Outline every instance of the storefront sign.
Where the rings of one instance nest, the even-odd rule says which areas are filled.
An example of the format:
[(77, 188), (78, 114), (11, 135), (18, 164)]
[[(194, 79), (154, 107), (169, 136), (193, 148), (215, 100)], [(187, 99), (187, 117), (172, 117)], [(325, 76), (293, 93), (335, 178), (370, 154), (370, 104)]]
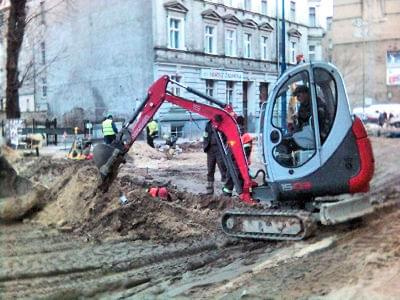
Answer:
[(243, 72), (227, 71), (223, 70), (211, 69), (201, 69), (201, 78), (204, 79), (220, 80), (229, 81), (243, 81)]
[(400, 51), (390, 51), (388, 52), (387, 53), (387, 85), (400, 85)]

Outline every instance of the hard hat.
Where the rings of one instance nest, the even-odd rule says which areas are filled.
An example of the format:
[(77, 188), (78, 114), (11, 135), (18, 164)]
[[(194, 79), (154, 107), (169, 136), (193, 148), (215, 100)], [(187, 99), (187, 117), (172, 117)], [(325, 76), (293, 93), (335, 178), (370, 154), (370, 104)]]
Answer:
[(108, 113), (107, 116), (107, 118), (113, 118), (112, 114), (110, 113)]

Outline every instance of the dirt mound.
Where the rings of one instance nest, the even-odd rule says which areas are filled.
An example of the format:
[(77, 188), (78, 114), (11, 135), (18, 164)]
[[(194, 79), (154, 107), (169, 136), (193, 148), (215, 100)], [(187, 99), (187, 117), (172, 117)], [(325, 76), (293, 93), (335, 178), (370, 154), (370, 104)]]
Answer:
[(46, 207), (35, 216), (34, 220), (41, 224), (48, 225), (58, 224), (63, 225), (67, 224), (71, 225), (78, 224), (86, 220), (93, 200), (94, 200), (96, 195), (98, 182), (98, 170), (92, 165), (83, 164), (83, 166), (79, 168), (74, 172), (53, 186), (51, 190), (51, 200)]
[(33, 184), (31, 181), (24, 177), (19, 176), (15, 170), (5, 158), (4, 156), (0, 156), (0, 221), (12, 221), (20, 219), (34, 208), (41, 205), (44, 201), (47, 190), (43, 185), (37, 184)]
[(131, 148), (128, 153), (131, 157), (141, 159), (160, 159), (165, 158), (165, 154), (154, 148), (150, 147), (147, 143), (139, 141), (136, 141)]
[(21, 155), (15, 150), (5, 145), (1, 146), (0, 147), (0, 154), (4, 156), (10, 163), (13, 163), (21, 159)]
[[(37, 182), (49, 182), (49, 178), (55, 178), (51, 183), (45, 207), (34, 216), (32, 221), (43, 225), (67, 228), (76, 232), (100, 239), (118, 235), (123, 236), (129, 235), (131, 239), (170, 241), (174, 241), (191, 237), (199, 237), (216, 231), (222, 210), (233, 205), (232, 198), (217, 198), (192, 194), (176, 190), (173, 186), (168, 186), (171, 196), (171, 201), (167, 202), (150, 196), (147, 192), (149, 181), (143, 177), (132, 176), (132, 169), (130, 175), (119, 176), (110, 187), (107, 193), (103, 193), (98, 189), (99, 179), (98, 171), (92, 162), (81, 162), (73, 163), (63, 160), (52, 160), (38, 159), (32, 168), (27, 168), (24, 172)], [(128, 200), (124, 205), (120, 203), (120, 196), (124, 194)]]
[[(132, 178), (125, 176), (118, 180), (103, 197), (98, 197), (90, 212), (90, 216), (79, 230), (80, 233), (85, 232), (97, 238), (102, 238), (118, 234), (122, 236), (128, 235), (132, 239), (148, 240), (173, 241), (189, 238), (199, 237), (215, 233), (221, 212), (225, 208), (233, 206), (233, 201), (229, 198), (223, 198), (204, 197), (178, 191), (168, 186), (171, 197), (171, 202), (151, 197), (147, 192), (147, 187), (145, 183), (139, 182)], [(127, 200), (126, 204), (120, 204), (119, 198), (122, 194), (126, 195)]]

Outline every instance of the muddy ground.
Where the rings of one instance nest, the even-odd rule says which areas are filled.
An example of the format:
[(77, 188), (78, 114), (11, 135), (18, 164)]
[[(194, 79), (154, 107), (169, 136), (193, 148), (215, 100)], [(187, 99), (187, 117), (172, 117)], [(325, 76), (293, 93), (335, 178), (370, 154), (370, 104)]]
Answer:
[[(64, 160), (58, 152), (36, 158), (23, 158), (11, 152), (7, 154), (19, 174), (47, 187), (48, 191), (44, 199), (21, 220), (0, 224), (0, 299), (20, 298), (73, 299), (79, 298), (134, 299), (379, 299), (397, 299), (400, 294), (400, 211), (397, 203), (358, 221), (333, 227), (320, 227), (314, 236), (302, 242), (273, 242), (235, 239), (226, 237), (219, 228), (219, 219), (224, 209), (240, 205), (235, 198), (227, 198), (219, 195), (220, 183), (216, 197), (204, 196), (206, 177), (206, 158), (199, 145), (186, 145), (181, 154), (169, 159), (165, 155), (139, 142), (134, 144), (126, 164), (119, 171), (119, 176), (106, 194), (97, 191), (98, 173), (92, 162)], [(377, 166), (371, 190), (366, 196), (378, 201), (397, 201), (400, 197), (400, 171), (397, 156), (400, 140), (380, 138), (372, 138)], [(171, 192), (171, 201), (150, 198), (145, 189), (151, 186), (167, 186)], [(124, 204), (120, 203), (121, 195), (129, 200)]]

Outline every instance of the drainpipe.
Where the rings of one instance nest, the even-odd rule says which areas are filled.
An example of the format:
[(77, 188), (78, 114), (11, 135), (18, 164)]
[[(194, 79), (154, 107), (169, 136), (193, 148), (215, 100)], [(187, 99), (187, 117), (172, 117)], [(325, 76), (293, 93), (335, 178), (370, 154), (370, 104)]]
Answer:
[(279, 68), (280, 62), (280, 55), (279, 38), (279, 0), (276, 0), (276, 55), (277, 65), (277, 69), (278, 79), (280, 76), (280, 66)]
[(286, 37), (285, 20), (285, 0), (282, 0), (282, 21), (281, 19), (282, 25), (282, 32), (281, 36), (282, 40), (282, 46), (281, 53), (282, 57), (281, 68), (281, 75), (286, 69), (286, 48), (285, 41)]

